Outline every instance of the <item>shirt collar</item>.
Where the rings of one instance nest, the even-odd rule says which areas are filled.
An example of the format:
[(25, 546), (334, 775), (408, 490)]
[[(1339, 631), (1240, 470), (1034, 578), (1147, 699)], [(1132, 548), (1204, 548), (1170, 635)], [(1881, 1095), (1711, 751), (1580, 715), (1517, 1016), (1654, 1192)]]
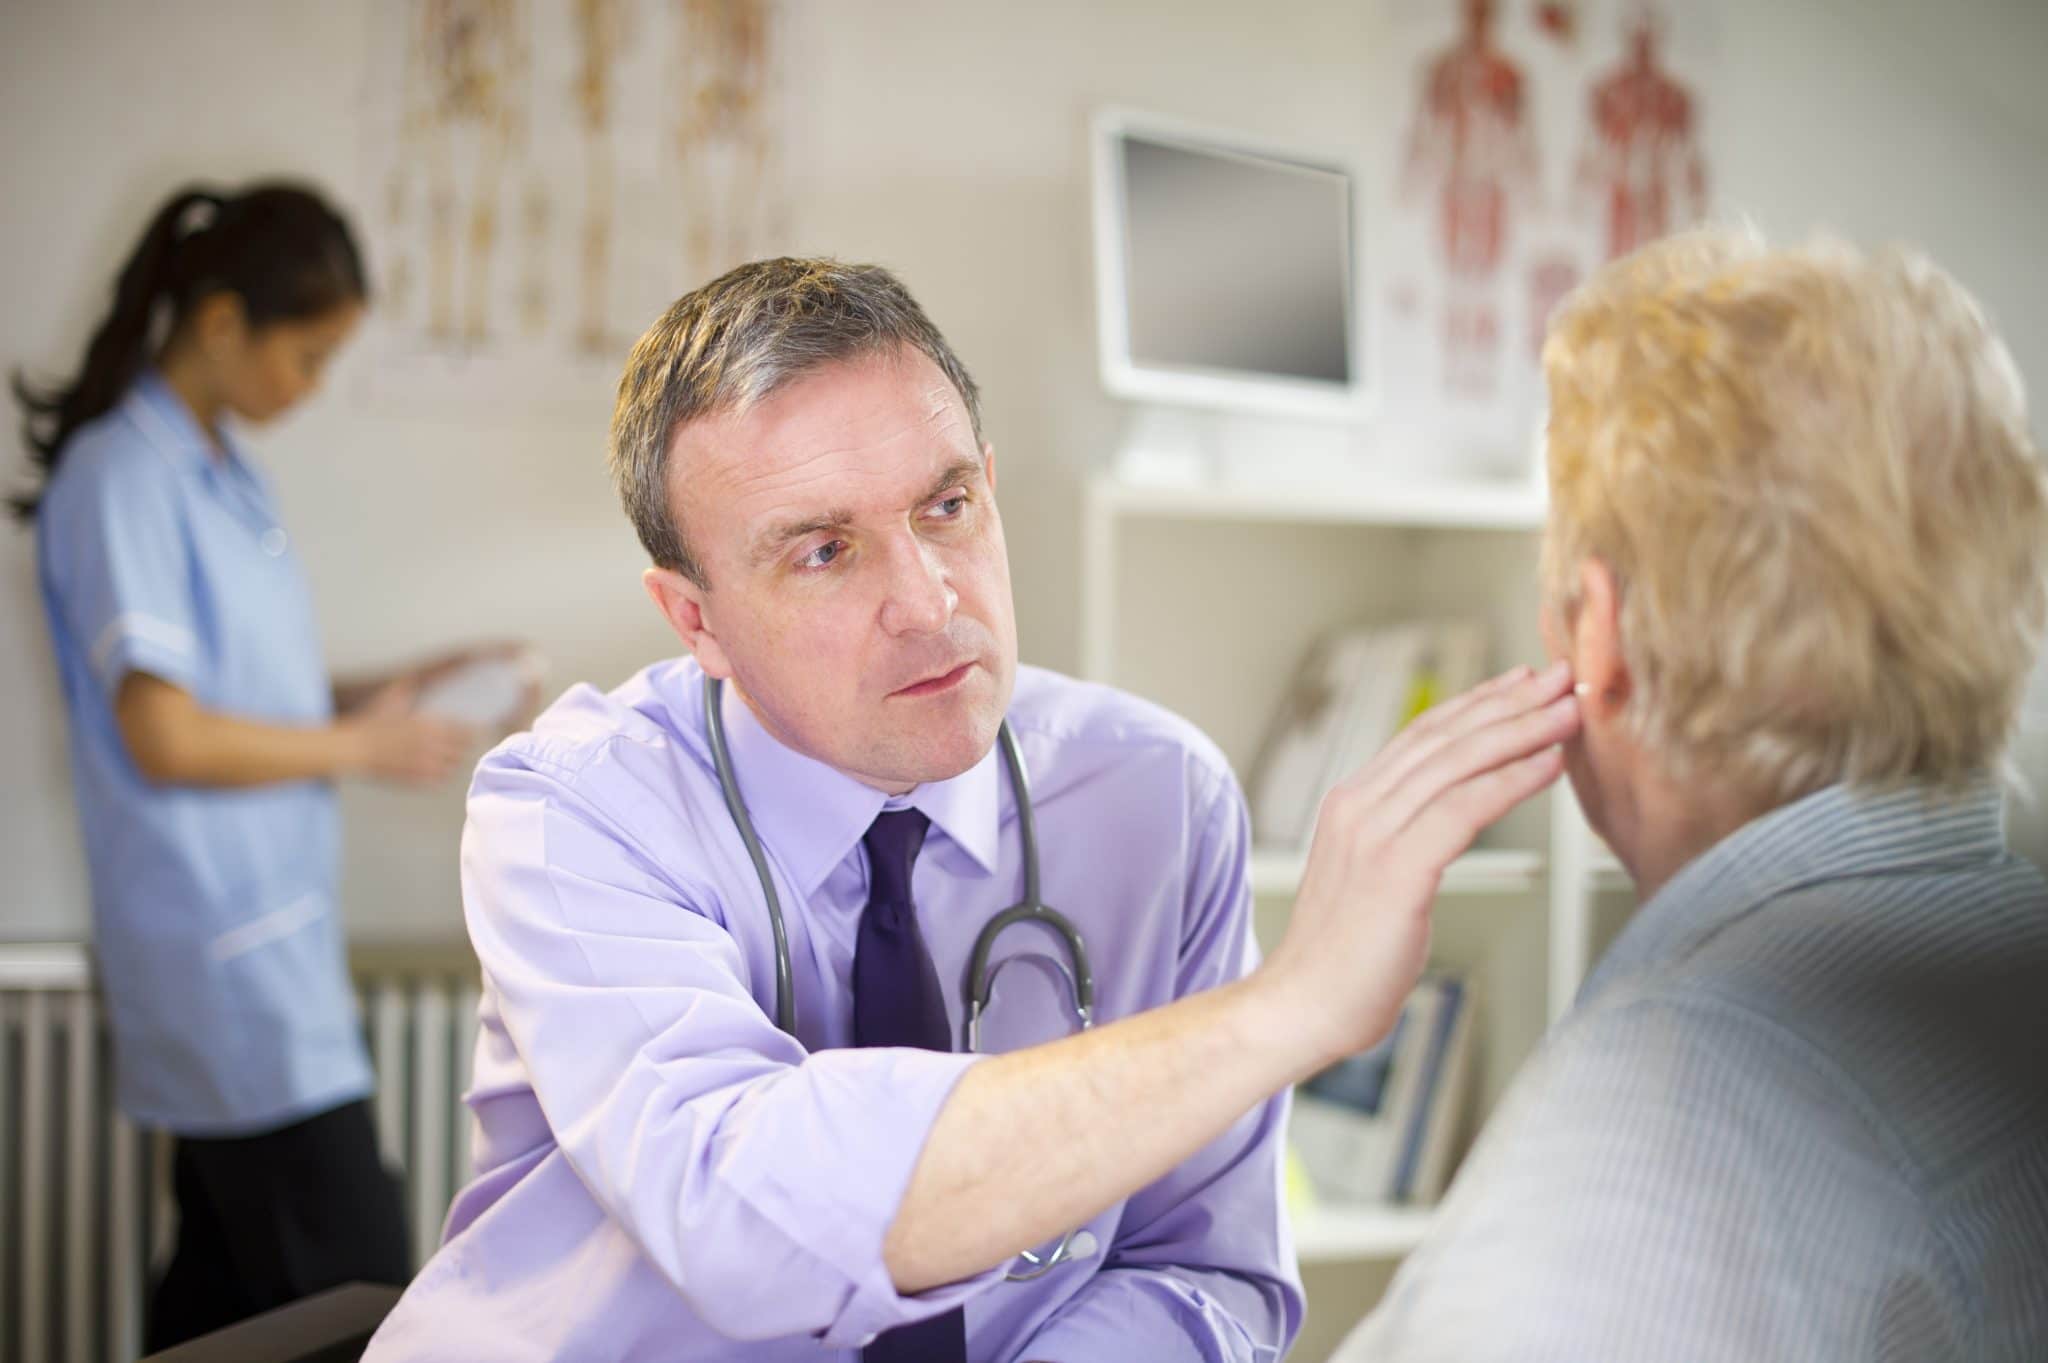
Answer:
[(815, 894), (832, 870), (857, 846), (884, 807), (913, 807), (926, 814), (936, 829), (966, 852), (984, 876), (995, 873), (999, 827), (998, 754), (993, 746), (972, 768), (948, 780), (924, 783), (902, 797), (893, 798), (820, 761), (789, 748), (767, 730), (732, 685), (723, 688), (721, 711), (737, 782), (755, 828), (807, 897)]
[(219, 451), (224, 451), (237, 472), (254, 477), (235, 440), (223, 426), (219, 446), (207, 436), (182, 398), (169, 386), (157, 368), (151, 366), (139, 377), (130, 393), (133, 417), (151, 444), (183, 471), (201, 473), (220, 469)]
[(965, 852), (984, 875), (993, 875), (997, 867), (1000, 809), (998, 749), (993, 745), (971, 769), (945, 781), (923, 783), (907, 795), (911, 805), (927, 815), (936, 827)]
[(1990, 776), (1978, 776), (1950, 794), (1923, 785), (1861, 794), (1842, 784), (1830, 786), (1752, 820), (1690, 862), (1638, 910), (1580, 989), (1579, 1006), (1627, 976), (1684, 956), (1713, 934), (1781, 894), (1830, 880), (1942, 867), (1959, 867), (1993, 861), (2006, 853), (2000, 791)]

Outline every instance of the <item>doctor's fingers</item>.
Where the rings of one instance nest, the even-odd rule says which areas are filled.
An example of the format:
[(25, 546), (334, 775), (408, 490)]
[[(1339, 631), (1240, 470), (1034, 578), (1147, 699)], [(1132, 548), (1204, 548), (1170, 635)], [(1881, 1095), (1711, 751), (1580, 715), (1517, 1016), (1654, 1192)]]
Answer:
[[(1435, 742), (1406, 769), (1391, 787), (1368, 803), (1367, 821), (1374, 833), (1398, 843), (1408, 826), (1429, 807), (1472, 779), (1560, 744), (1577, 731), (1579, 712), (1575, 697), (1568, 692), (1536, 708), (1522, 708), (1482, 721), (1476, 717)], [(1469, 797), (1453, 803), (1453, 808), (1466, 808)]]
[(1403, 730), (1414, 746), (1457, 733), (1519, 711), (1538, 708), (1568, 691), (1571, 681), (1569, 668), (1560, 662), (1539, 670), (1521, 666), (1430, 707)]
[(1428, 710), (1395, 736), (1378, 758), (1361, 769), (1354, 779), (1369, 801), (1377, 801), (1399, 788), (1422, 765), (1464, 736), (1520, 714), (1539, 710), (1569, 692), (1569, 671), (1556, 667), (1537, 673), (1521, 667)]
[(1551, 745), (1509, 762), (1489, 768), (1457, 784), (1422, 808), (1398, 836), (1394, 845), (1395, 854), (1441, 870), (1469, 849), (1479, 832), (1524, 801), (1552, 784), (1565, 767), (1561, 748)]
[(1403, 732), (1427, 732), (1454, 721), (1478, 703), (1511, 691), (1536, 679), (1539, 674), (1527, 664), (1518, 664), (1432, 706), (1417, 717)]

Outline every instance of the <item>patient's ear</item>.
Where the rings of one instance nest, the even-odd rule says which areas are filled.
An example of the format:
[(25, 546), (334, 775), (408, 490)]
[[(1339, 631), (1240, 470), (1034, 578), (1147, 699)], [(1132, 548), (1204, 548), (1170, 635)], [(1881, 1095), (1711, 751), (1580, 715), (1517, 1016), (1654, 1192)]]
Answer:
[(1622, 651), (1620, 633), (1620, 588), (1615, 574), (1603, 560), (1590, 557), (1580, 564), (1578, 604), (1569, 621), (1569, 655), (1582, 706), (1589, 717), (1609, 717), (1619, 712), (1629, 698), (1632, 682)]

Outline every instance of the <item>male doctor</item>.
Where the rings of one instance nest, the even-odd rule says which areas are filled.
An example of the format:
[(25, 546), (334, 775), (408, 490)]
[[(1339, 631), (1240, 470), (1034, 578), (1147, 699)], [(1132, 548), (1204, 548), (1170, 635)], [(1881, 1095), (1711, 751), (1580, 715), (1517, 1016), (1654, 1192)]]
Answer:
[[(611, 436), (611, 471), (652, 562), (644, 585), (692, 656), (655, 664), (608, 695), (580, 685), (482, 763), (472, 787), (462, 863), (465, 910), (485, 981), (473, 1090), (476, 1177), (452, 1206), (443, 1243), (371, 1345), (374, 1363), (402, 1360), (1056, 1360), (1276, 1360), (1299, 1328), (1303, 1304), (1278, 1190), (1285, 1088), (1386, 1034), (1423, 962), (1437, 877), (1480, 828), (1554, 779), (1577, 718), (1566, 673), (1515, 671), (1427, 715), (1327, 800), (1286, 938), (1261, 966), (1251, 940), (1246, 813), (1219, 752), (1186, 722), (1131, 697), (1017, 664), (1010, 579), (975, 383), (921, 309), (883, 269), (783, 258), (744, 266), (683, 298), (639, 341), (622, 380)], [(977, 1055), (963, 1053), (969, 952), (986, 922), (1024, 897), (1017, 796), (996, 744), (1005, 717), (1021, 750), (1043, 854), (1043, 898), (1078, 928), (1095, 979), (1095, 1027), (1078, 1029), (1058, 938), (1029, 923), (1005, 931), (992, 955), (1035, 957), (1000, 975)], [(707, 727), (705, 679), (718, 679), (732, 768), (786, 918), (795, 1034), (778, 1029), (777, 946), (756, 872), (716, 776)]]

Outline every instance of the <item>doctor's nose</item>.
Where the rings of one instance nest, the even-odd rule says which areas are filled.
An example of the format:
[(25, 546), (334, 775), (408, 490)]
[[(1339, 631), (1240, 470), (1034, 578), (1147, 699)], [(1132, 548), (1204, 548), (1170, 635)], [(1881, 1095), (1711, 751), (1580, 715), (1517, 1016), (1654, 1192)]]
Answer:
[(914, 540), (894, 547), (889, 564), (888, 594), (882, 606), (881, 621), (885, 630), (894, 635), (939, 633), (946, 628), (959, 601), (935, 552), (925, 544)]

